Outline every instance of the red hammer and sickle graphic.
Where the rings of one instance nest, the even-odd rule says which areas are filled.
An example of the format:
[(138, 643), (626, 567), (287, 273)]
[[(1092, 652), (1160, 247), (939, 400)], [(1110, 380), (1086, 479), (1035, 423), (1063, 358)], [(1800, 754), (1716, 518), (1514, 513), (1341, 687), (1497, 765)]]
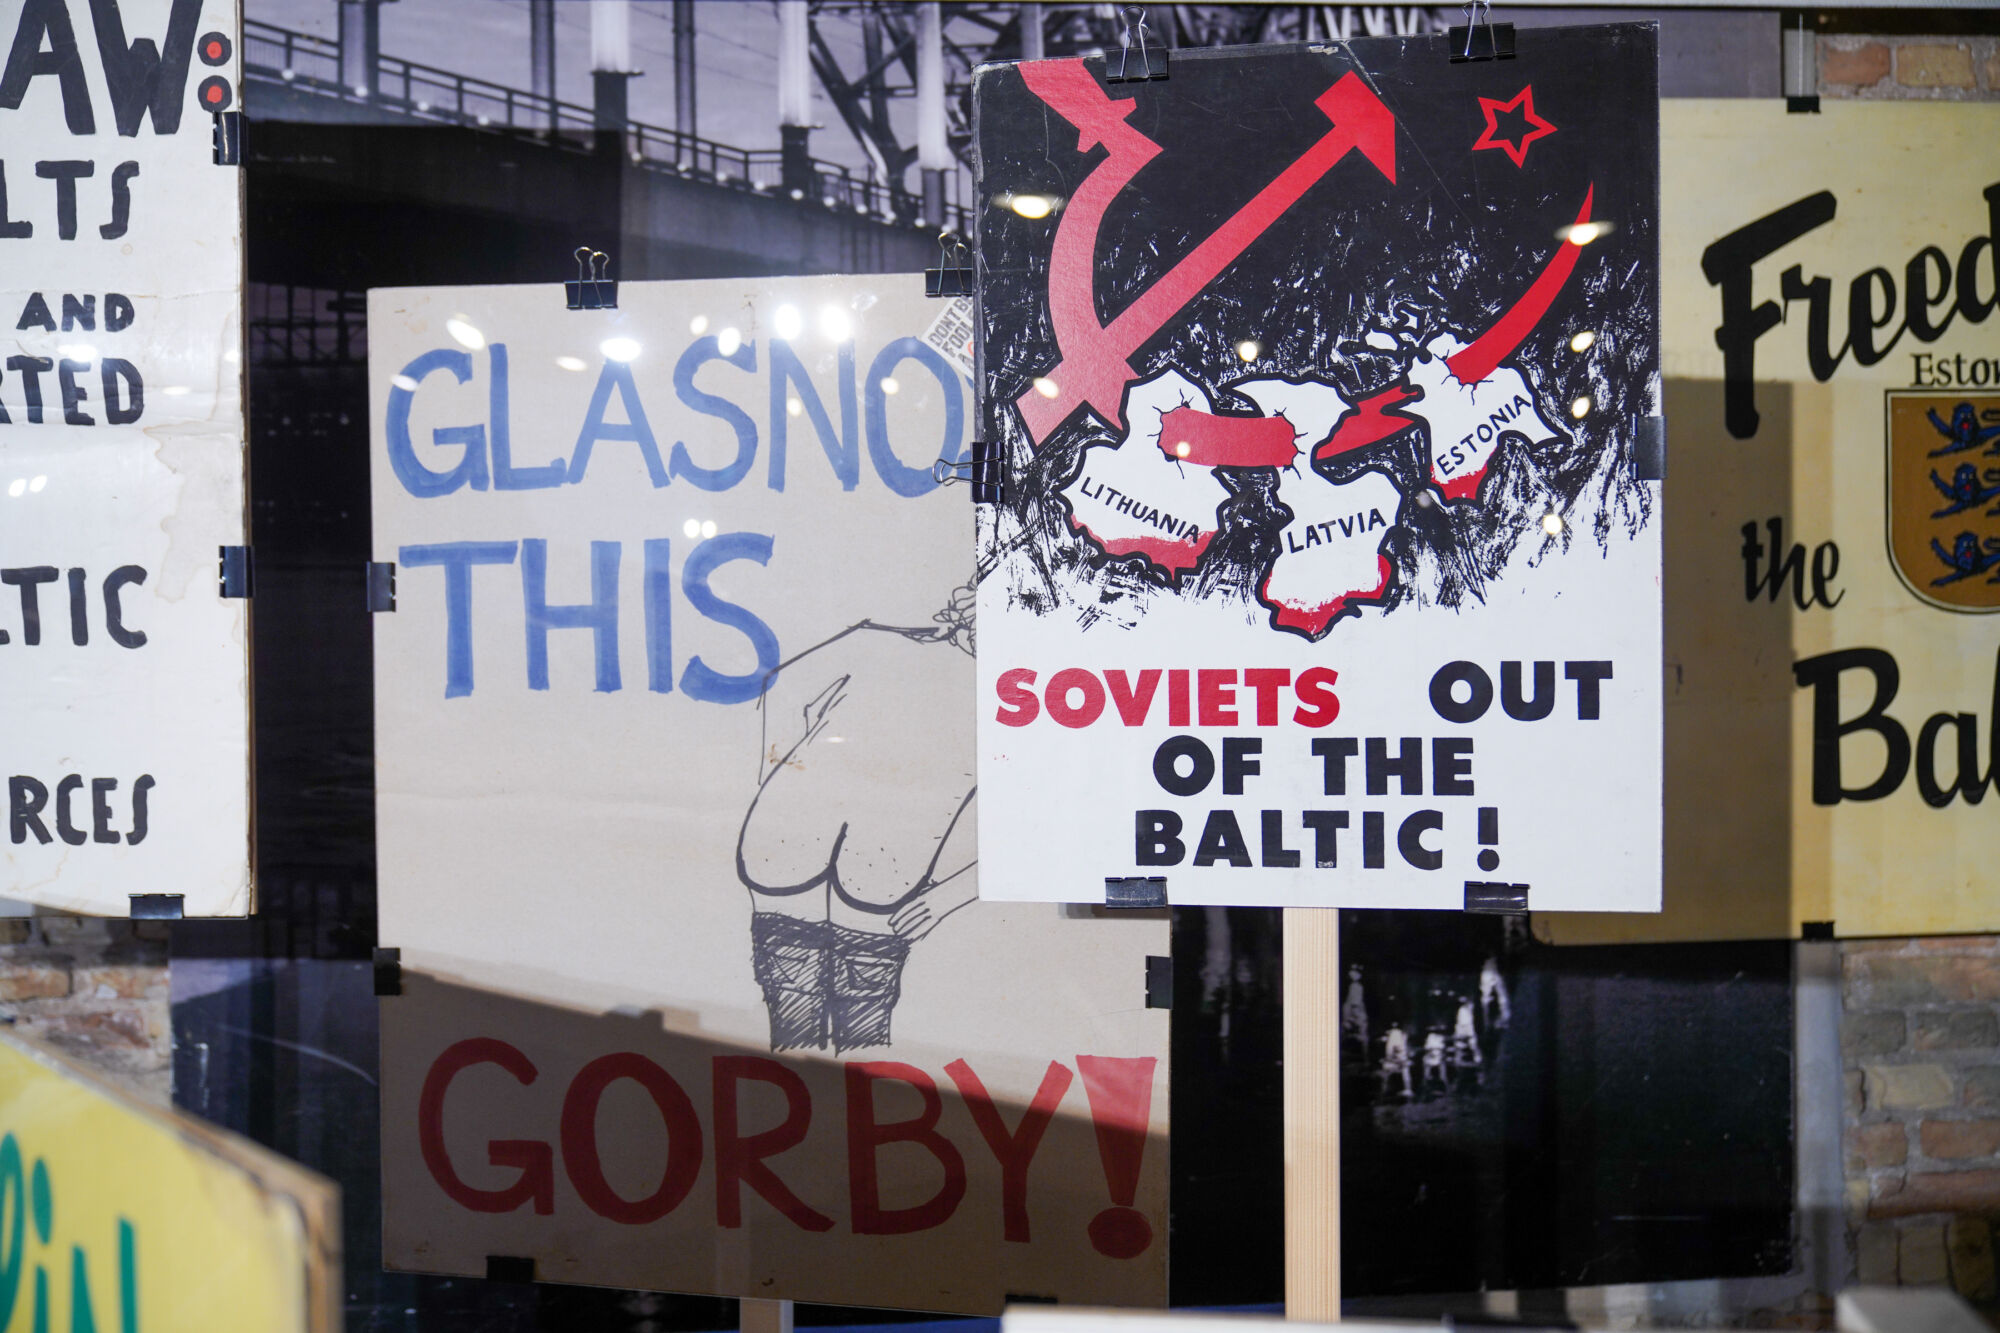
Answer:
[(1061, 359), (1044, 378), (1052, 394), (1031, 387), (1016, 404), (1036, 446), (1081, 407), (1088, 407), (1109, 424), (1122, 427), (1123, 390), (1136, 376), (1129, 358), (1352, 150), (1357, 151), (1394, 183), (1395, 119), (1359, 76), (1348, 72), (1314, 102), (1334, 127), (1105, 326), (1097, 318), (1094, 279), (1098, 234), (1112, 201), (1161, 148), (1125, 121), (1137, 104), (1131, 99), (1111, 100), (1080, 61), (1031, 62), (1020, 67), (1029, 89), (1079, 131), (1079, 152), (1104, 144), (1108, 154), (1081, 183), (1066, 206), (1052, 246), (1049, 283), (1050, 311)]

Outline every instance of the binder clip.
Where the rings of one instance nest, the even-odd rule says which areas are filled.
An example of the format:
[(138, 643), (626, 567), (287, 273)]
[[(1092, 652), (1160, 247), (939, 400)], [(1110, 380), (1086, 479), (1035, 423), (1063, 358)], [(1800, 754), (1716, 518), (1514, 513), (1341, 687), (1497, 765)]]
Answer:
[(1450, 27), (1447, 37), (1450, 63), (1476, 62), (1515, 58), (1514, 25), (1507, 23), (1495, 24), (1490, 21), (1490, 4), (1485, 0), (1469, 0), (1463, 7), (1468, 19), (1466, 25)]
[(1168, 53), (1164, 46), (1152, 46), (1147, 39), (1148, 29), (1143, 6), (1133, 5), (1125, 8), (1121, 50), (1115, 68), (1107, 56), (1105, 82), (1113, 83), (1161, 80), (1167, 77)]
[(937, 268), (925, 270), (925, 295), (934, 298), (952, 298), (972, 295), (974, 288), (974, 272), (971, 252), (963, 239), (947, 229), (939, 234), (940, 262)]
[(968, 461), (957, 462), (941, 458), (934, 461), (931, 471), (932, 480), (941, 487), (968, 481), (972, 487), (973, 503), (999, 503), (1005, 498), (1001, 454), (983, 439), (975, 438), (971, 444), (971, 457)]
[(617, 283), (605, 276), (609, 262), (608, 254), (581, 245), (574, 253), (578, 266), (579, 278), (565, 282), (567, 308), (571, 310), (592, 310), (617, 309)]

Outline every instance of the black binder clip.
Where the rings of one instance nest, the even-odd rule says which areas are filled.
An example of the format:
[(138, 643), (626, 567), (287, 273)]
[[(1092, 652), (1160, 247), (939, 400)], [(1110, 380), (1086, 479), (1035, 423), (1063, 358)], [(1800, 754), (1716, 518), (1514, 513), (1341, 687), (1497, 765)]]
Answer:
[(972, 295), (974, 290), (974, 270), (971, 252), (964, 240), (955, 233), (947, 230), (939, 234), (940, 263), (937, 268), (925, 270), (925, 295), (934, 298), (952, 298)]
[(578, 279), (565, 282), (568, 310), (594, 310), (617, 309), (617, 283), (605, 276), (609, 262), (608, 254), (581, 245), (575, 252), (579, 273)]
[(1450, 63), (1475, 62), (1515, 58), (1514, 24), (1495, 24), (1490, 21), (1490, 4), (1485, 0), (1469, 0), (1464, 6), (1468, 21), (1465, 25), (1452, 27), (1447, 31)]
[(1136, 82), (1166, 79), (1168, 72), (1168, 48), (1149, 44), (1144, 6), (1134, 5), (1125, 8), (1121, 50), (1115, 64), (1107, 57), (1105, 78), (1108, 83)]
[(940, 458), (934, 462), (931, 471), (933, 481), (942, 487), (962, 482), (969, 482), (972, 486), (973, 503), (1000, 503), (1004, 498), (1002, 461), (999, 451), (983, 439), (975, 438), (971, 444), (970, 461), (956, 462)]

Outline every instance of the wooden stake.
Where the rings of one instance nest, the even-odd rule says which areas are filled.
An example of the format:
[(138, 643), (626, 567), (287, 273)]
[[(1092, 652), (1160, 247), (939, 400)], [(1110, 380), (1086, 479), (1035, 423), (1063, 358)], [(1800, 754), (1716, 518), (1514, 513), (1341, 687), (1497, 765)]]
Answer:
[(759, 1299), (746, 1297), (739, 1300), (739, 1333), (794, 1333), (794, 1301), (787, 1299)]
[(1285, 1228), (1286, 1318), (1334, 1323), (1340, 1319), (1340, 1020), (1341, 988), (1338, 909), (1293, 908), (1284, 910), (1283, 930)]

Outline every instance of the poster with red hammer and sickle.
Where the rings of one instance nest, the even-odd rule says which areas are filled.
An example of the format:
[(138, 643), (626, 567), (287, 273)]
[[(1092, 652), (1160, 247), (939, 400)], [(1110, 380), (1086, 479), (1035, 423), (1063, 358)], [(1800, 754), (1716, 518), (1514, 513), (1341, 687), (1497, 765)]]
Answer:
[(1177, 903), (1657, 911), (1660, 877), (1660, 397), (1657, 30), (1643, 23), (1521, 31), (1513, 58), (1455, 62), (1444, 34), (1291, 46), (1173, 51), (1166, 79), (1116, 82), (1098, 57), (985, 67), (974, 80), (983, 445), (1001, 484), (981, 489), (978, 588), (982, 896), (1103, 902), (1108, 883)]

